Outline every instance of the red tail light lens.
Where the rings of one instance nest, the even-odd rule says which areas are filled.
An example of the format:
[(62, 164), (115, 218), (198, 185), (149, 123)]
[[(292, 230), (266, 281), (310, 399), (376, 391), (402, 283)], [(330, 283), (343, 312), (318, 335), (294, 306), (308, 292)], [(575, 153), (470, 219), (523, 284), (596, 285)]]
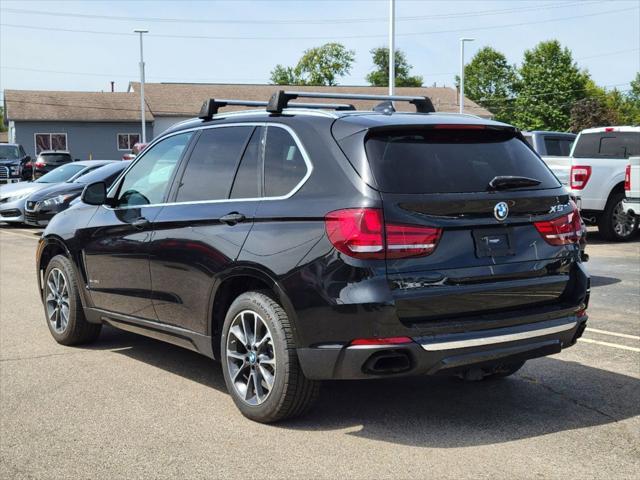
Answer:
[(331, 212), (325, 216), (325, 225), (328, 237), (337, 250), (354, 258), (367, 259), (402, 258), (428, 255), (434, 251), (441, 235), (441, 229), (432, 227), (385, 223), (380, 209), (366, 208), (347, 209)]
[(43, 161), (36, 161), (35, 166), (37, 168), (42, 168), (46, 166), (46, 163)]
[(567, 215), (548, 221), (535, 222), (534, 225), (546, 242), (552, 245), (559, 246), (575, 243), (579, 242), (582, 234), (582, 227), (580, 215), (576, 205), (572, 202), (573, 211)]
[(591, 176), (591, 166), (572, 166), (570, 173), (570, 185), (571, 189), (580, 190), (584, 189)]
[(630, 180), (631, 174), (631, 166), (629, 163), (626, 167), (625, 171), (624, 186), (625, 191), (630, 191), (631, 189), (631, 178)]
[(364, 346), (387, 345), (394, 345), (411, 343), (414, 341), (408, 337), (388, 337), (386, 338), (381, 338), (359, 339), (354, 340), (349, 344), (352, 346)]

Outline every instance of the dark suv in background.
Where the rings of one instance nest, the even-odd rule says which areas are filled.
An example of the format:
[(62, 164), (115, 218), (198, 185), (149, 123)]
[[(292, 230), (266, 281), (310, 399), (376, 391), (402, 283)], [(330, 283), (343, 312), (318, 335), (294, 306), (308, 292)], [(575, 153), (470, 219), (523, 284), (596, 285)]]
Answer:
[(0, 184), (17, 182), (31, 178), (31, 170), (29, 165), (32, 157), (28, 156), (21, 144), (0, 143)]
[[(436, 114), (428, 98), (384, 97), (280, 91), (269, 102), (207, 101), (199, 119), (181, 123), (155, 140), (107, 190), (102, 182), (86, 186), (79, 204), (55, 216), (43, 234), (37, 252), (38, 278), (48, 326), (56, 341), (69, 346), (97, 339), (102, 323), (146, 335), (220, 359), (229, 393), (244, 416), (269, 423), (305, 412), (317, 395), (320, 380), (385, 378), (406, 375), (456, 375), (469, 380), (511, 375), (530, 358), (553, 354), (575, 343), (585, 329), (590, 280), (579, 257), (580, 217), (567, 192), (513, 126), (471, 116)], [(298, 97), (316, 97), (386, 101), (373, 111), (353, 111), (350, 105), (303, 105), (288, 102)], [(267, 109), (217, 114), (218, 107), (234, 105), (265, 105)], [(410, 101), (419, 113), (396, 113), (390, 101)]]

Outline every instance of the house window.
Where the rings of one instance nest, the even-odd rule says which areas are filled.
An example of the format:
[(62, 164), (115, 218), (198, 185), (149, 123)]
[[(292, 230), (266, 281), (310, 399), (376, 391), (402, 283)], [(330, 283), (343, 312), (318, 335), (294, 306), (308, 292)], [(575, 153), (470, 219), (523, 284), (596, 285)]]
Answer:
[(67, 137), (66, 133), (36, 133), (35, 135), (36, 155), (45, 150), (67, 150)]
[(140, 142), (140, 134), (127, 134), (121, 133), (117, 134), (117, 138), (118, 150), (131, 150), (135, 144)]

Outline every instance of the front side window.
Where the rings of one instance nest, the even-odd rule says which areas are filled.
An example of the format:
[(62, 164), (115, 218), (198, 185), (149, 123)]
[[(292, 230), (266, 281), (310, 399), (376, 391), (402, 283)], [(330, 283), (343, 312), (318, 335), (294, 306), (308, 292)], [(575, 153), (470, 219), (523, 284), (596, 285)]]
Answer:
[(122, 208), (162, 203), (164, 200), (177, 165), (193, 133), (189, 132), (182, 134), (174, 135), (159, 142), (145, 152), (126, 174), (120, 185), (116, 203), (118, 208)]
[(118, 150), (132, 150), (134, 145), (140, 142), (140, 135), (135, 133), (118, 133), (117, 138)]
[(254, 128), (249, 126), (246, 127), (223, 127), (203, 130), (190, 156), (180, 183), (175, 201), (180, 202), (215, 200), (228, 198), (238, 163)]
[(267, 132), (264, 159), (264, 184), (266, 197), (277, 197), (287, 195), (300, 183), (307, 173), (307, 167), (302, 154), (298, 145), (290, 133), (283, 128), (275, 127), (268, 127)]
[(66, 133), (36, 133), (35, 136), (36, 154), (46, 150), (67, 150), (67, 137)]

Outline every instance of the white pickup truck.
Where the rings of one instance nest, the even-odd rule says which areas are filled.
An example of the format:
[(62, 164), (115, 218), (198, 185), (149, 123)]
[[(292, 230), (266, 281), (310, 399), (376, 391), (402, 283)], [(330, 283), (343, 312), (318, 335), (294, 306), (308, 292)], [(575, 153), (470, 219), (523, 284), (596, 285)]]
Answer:
[(624, 211), (633, 215), (640, 216), (640, 156), (630, 157), (629, 162), (626, 167), (625, 178), (625, 195), (626, 197), (623, 203)]
[(568, 185), (571, 162), (569, 155), (576, 136), (572, 133), (548, 131), (524, 131), (523, 135), (532, 148), (537, 152), (563, 185)]
[(583, 130), (578, 136), (571, 151), (571, 166), (569, 184), (571, 193), (575, 196), (583, 218), (589, 224), (596, 224), (600, 233), (605, 239), (617, 241), (626, 241), (631, 239), (637, 231), (639, 217), (630, 214), (623, 208), (625, 172), (629, 157), (640, 155), (640, 127), (622, 126), (602, 127)]

